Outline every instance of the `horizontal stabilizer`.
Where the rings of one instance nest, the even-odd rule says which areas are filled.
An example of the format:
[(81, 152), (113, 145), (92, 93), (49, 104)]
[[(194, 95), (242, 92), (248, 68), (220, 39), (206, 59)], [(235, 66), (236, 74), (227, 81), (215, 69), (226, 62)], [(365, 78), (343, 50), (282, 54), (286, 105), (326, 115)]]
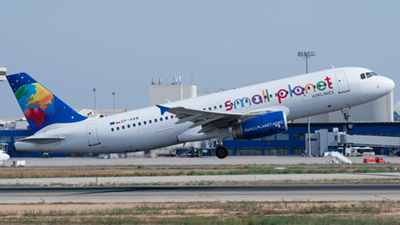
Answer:
[(28, 142), (40, 144), (50, 143), (59, 141), (65, 139), (65, 137), (60, 137), (56, 136), (50, 137), (37, 137), (31, 136), (26, 138), (20, 139), (17, 141), (24, 142)]

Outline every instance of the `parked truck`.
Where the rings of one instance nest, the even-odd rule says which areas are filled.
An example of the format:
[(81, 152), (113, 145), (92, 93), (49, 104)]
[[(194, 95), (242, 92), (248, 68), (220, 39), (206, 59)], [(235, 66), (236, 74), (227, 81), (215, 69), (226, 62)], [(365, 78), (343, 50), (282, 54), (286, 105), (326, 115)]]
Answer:
[(346, 147), (345, 152), (345, 156), (374, 156), (375, 154), (374, 149), (370, 147)]

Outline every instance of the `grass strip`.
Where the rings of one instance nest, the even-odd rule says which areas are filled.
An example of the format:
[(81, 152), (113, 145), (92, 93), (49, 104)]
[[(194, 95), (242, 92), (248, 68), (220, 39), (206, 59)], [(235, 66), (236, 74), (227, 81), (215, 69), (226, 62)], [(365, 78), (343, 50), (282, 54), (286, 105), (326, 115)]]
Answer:
[[(80, 209), (81, 206), (85, 206), (89, 204), (51, 204), (50, 208), (45, 204), (37, 204), (35, 210), (20, 210), (20, 209), (1, 211), (2, 223), (19, 224), (72, 224), (76, 223), (85, 224), (399, 224), (400, 220), (397, 213), (400, 208), (400, 202), (382, 201), (376, 202), (262, 202), (230, 202), (222, 203), (218, 202), (162, 203), (113, 204), (109, 207), (101, 209)], [(59, 208), (65, 206), (70, 208), (74, 205), (73, 210), (43, 210), (55, 207)]]

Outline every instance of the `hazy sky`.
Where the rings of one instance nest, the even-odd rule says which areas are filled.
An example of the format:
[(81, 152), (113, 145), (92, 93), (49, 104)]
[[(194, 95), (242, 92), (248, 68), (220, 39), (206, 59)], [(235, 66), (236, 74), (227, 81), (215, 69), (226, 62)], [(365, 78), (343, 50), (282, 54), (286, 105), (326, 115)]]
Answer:
[[(333, 1), (248, 1), (98, 1), (36, 1), (0, 0), (0, 67), (7, 67), (7, 73), (27, 72), (47, 88), (73, 108), (94, 108), (93, 88), (97, 88), (97, 109), (109, 109), (113, 107), (112, 92), (116, 92), (116, 109), (135, 109), (149, 106), (149, 86), (152, 76), (157, 80), (161, 77), (165, 83), (171, 83), (173, 76), (181, 76), (185, 85), (191, 84), (191, 70), (199, 92), (214, 91), (220, 88), (228, 89), (305, 73), (305, 60), (296, 56), (298, 51), (316, 51), (316, 56), (309, 60), (309, 72), (335, 67), (354, 66), (366, 67), (391, 78), (397, 83), (394, 93), (395, 102), (400, 100), (396, 95), (400, 87), (399, 65), (400, 41), (400, 1), (395, 0), (375, 1), (357, 0)], [(22, 113), (7, 82), (0, 82), (0, 118), (23, 117)]]

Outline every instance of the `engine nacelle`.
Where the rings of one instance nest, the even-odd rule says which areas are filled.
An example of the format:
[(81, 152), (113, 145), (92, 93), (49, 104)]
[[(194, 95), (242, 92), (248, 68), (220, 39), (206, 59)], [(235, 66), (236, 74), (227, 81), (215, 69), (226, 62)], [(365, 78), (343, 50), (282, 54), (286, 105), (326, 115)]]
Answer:
[(252, 139), (264, 137), (273, 135), (281, 133), (287, 130), (287, 125), (286, 114), (282, 111), (278, 111), (256, 117), (246, 121), (234, 126), (232, 131), (235, 140), (242, 139)]

